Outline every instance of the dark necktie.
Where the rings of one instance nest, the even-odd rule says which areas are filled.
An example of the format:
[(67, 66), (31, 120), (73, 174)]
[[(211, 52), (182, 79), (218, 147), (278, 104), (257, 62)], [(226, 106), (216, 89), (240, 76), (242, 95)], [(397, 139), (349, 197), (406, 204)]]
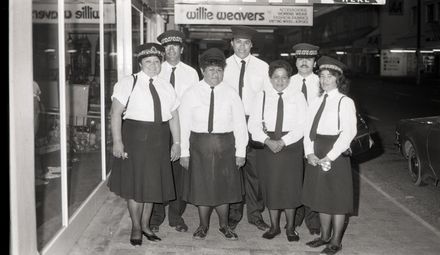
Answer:
[(170, 83), (171, 83), (174, 88), (175, 86), (175, 72), (174, 74), (176, 67), (172, 67), (172, 71), (170, 77)]
[(213, 124), (214, 106), (214, 87), (211, 87), (210, 102), (209, 114), (208, 125), (208, 131), (210, 134), (213, 130)]
[(281, 139), (282, 134), (283, 118), (284, 107), (283, 105), (282, 92), (281, 92), (277, 94), (279, 95), (279, 96), (277, 108), (277, 113), (275, 129), (274, 134), (274, 139), (277, 140)]
[(239, 79), (239, 95), (241, 99), (242, 97), (242, 91), (244, 84), (244, 75), (246, 62), (243, 60), (241, 60), (241, 67)]
[(305, 84), (306, 79), (303, 79), (302, 90), (301, 90), (304, 95), (306, 102), (308, 101), (307, 98), (307, 93), (306, 82)]
[(154, 122), (156, 123), (160, 123), (162, 122), (161, 105), (159, 96), (153, 84), (153, 80), (151, 77), (149, 80), (149, 86), (150, 92), (152, 96), (154, 108)]
[(317, 131), (317, 127), (319, 123), (320, 118), (325, 107), (326, 101), (327, 96), (328, 98), (328, 94), (325, 94), (322, 102), (314, 118), (310, 132), (309, 137), (311, 141), (314, 141), (316, 138)]

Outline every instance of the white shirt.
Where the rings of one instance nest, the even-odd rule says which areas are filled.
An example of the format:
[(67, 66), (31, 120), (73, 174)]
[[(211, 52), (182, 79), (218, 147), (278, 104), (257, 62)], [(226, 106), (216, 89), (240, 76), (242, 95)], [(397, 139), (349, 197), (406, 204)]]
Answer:
[[(253, 105), (255, 97), (257, 93), (263, 90), (265, 80), (268, 80), (268, 69), (269, 67), (267, 63), (257, 58), (250, 54), (249, 56), (245, 58), (246, 64), (244, 76), (244, 84), (242, 92), (242, 100), (244, 107), (246, 115), (250, 115)], [(226, 65), (224, 73), (224, 77), (223, 81), (236, 90), (237, 94), (239, 93), (239, 81), (241, 66), (241, 58), (235, 55), (235, 54), (226, 59)]]
[(296, 74), (291, 77), (290, 79), (290, 83), (289, 87), (291, 86), (297, 91), (302, 93), (302, 89), (303, 79), (307, 79), (305, 80), (307, 92), (307, 101), (309, 105), (313, 100), (314, 100), (319, 97), (320, 89), (320, 87), (319, 76), (313, 73), (312, 73), (306, 77), (301, 76), (300, 74)]
[[(248, 134), (243, 106), (237, 93), (223, 82), (214, 87), (214, 102), (213, 129), (212, 133), (222, 133), (233, 132), (235, 139), (236, 156), (241, 157), (245, 157), (246, 153), (246, 148), (248, 141)], [(210, 101), (211, 89), (209, 85), (203, 80), (196, 86), (190, 87), (185, 93), (182, 98), (182, 102), (179, 108), (179, 114), (181, 130), (181, 157), (189, 157), (189, 139), (191, 131), (198, 133), (208, 133), (208, 125)]]
[[(149, 81), (150, 77), (146, 75), (142, 70), (134, 75), (138, 76), (135, 86), (132, 92), (133, 81), (133, 77), (130, 75), (123, 78), (114, 85), (113, 91), (112, 100), (116, 99), (125, 106), (129, 97), (130, 99), (125, 114), (123, 118), (142, 121), (154, 121), (154, 105), (149, 86)], [(175, 91), (170, 83), (157, 76), (153, 77), (153, 84), (159, 96), (161, 104), (162, 121), (169, 121), (172, 117), (171, 113), (179, 107), (179, 100)]]
[[(282, 131), (287, 133), (281, 138), (287, 146), (296, 142), (303, 137), (306, 120), (306, 113), (307, 105), (302, 93), (295, 91), (290, 85), (282, 91), (283, 107), (283, 120)], [(262, 123), (262, 114), (263, 92), (259, 92), (256, 98), (252, 113), (249, 118), (248, 126), (253, 140), (262, 142), (270, 136), (264, 133)], [(268, 132), (274, 132), (276, 123), (279, 96), (277, 91), (272, 87), (266, 87), (264, 90), (266, 94), (264, 114), (264, 121)]]
[[(357, 131), (357, 122), (355, 105), (352, 99), (339, 92), (337, 88), (329, 92), (326, 100), (326, 104), (317, 127), (317, 134), (326, 135), (340, 135), (329, 152), (328, 152), (327, 157), (331, 160), (335, 160), (339, 155), (350, 147), (350, 143), (356, 135)], [(306, 127), (304, 135), (304, 142), (305, 156), (314, 153), (314, 143), (310, 140), (309, 135), (314, 118), (324, 98), (324, 94), (310, 104), (308, 109)], [(338, 131), (338, 107), (339, 101), (342, 96), (344, 96), (341, 102), (339, 115), (340, 117), (340, 128)]]
[[(175, 67), (176, 67), (174, 74), (175, 74), (175, 84), (174, 88), (179, 98), (180, 99), (184, 93), (189, 87), (198, 83), (199, 81), (199, 77), (197, 71), (192, 67), (180, 61)], [(172, 72), (172, 65), (165, 61), (162, 64), (162, 68), (159, 77), (160, 77), (167, 81), (170, 81), (170, 77)]]

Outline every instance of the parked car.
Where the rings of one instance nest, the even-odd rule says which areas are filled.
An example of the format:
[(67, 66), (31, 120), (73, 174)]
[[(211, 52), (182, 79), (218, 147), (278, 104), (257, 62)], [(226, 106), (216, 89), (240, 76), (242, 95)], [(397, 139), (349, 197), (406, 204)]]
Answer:
[(395, 143), (399, 148), (401, 153), (408, 161), (408, 167), (412, 182), (419, 186), (426, 182), (429, 178), (433, 178), (436, 186), (438, 186), (440, 174), (440, 116), (433, 116), (429, 117), (407, 119), (403, 119), (398, 122), (396, 126), (396, 134)]

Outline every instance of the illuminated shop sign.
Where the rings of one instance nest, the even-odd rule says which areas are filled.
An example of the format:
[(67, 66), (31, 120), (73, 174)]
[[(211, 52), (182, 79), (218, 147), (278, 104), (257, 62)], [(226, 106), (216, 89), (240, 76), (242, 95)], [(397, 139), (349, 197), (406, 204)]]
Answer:
[(265, 25), (288, 26), (313, 26), (313, 6), (260, 6), (250, 5), (246, 6), (228, 5), (197, 5), (175, 4), (175, 24), (214, 24), (233, 25), (237, 24), (246, 25)]
[[(99, 23), (99, 4), (89, 4), (79, 3), (77, 4), (65, 4), (65, 8), (64, 13), (65, 23)], [(58, 23), (58, 10), (56, 4), (45, 4), (33, 3), (32, 18), (33, 23), (50, 23), (54, 24)], [(115, 9), (114, 4), (104, 4), (104, 24), (115, 24)]]

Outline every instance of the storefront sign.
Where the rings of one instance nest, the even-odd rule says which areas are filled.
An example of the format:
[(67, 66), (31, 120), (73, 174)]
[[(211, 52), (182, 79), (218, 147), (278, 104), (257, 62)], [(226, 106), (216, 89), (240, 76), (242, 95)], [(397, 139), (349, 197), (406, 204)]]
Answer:
[(315, 0), (312, 2), (316, 3), (329, 4), (370, 4), (385, 5), (386, 1), (387, 0)]
[(382, 50), (381, 53), (381, 76), (406, 76), (407, 74), (407, 57), (409, 53), (393, 53), (389, 51), (391, 50)]
[(264, 5), (270, 4), (293, 5), (301, 5), (324, 4), (372, 4), (385, 5), (386, 0), (175, 0), (175, 3), (180, 4), (180, 3), (201, 4), (228, 4), (251, 5)]
[(234, 25), (238, 24), (245, 25), (265, 25), (288, 26), (313, 26), (313, 6), (258, 6), (250, 5), (246, 6), (228, 5), (199, 5), (175, 4), (175, 24), (211, 24)]
[[(65, 8), (64, 13), (65, 23), (90, 23), (99, 24), (99, 4), (87, 4), (79, 3), (77, 4), (65, 4)], [(54, 24), (58, 23), (58, 12), (56, 4), (45, 4), (35, 3), (31, 6), (33, 7), (32, 16), (33, 23), (50, 23)], [(110, 3), (111, 4), (104, 4), (104, 24), (115, 24), (115, 8), (114, 4)]]

